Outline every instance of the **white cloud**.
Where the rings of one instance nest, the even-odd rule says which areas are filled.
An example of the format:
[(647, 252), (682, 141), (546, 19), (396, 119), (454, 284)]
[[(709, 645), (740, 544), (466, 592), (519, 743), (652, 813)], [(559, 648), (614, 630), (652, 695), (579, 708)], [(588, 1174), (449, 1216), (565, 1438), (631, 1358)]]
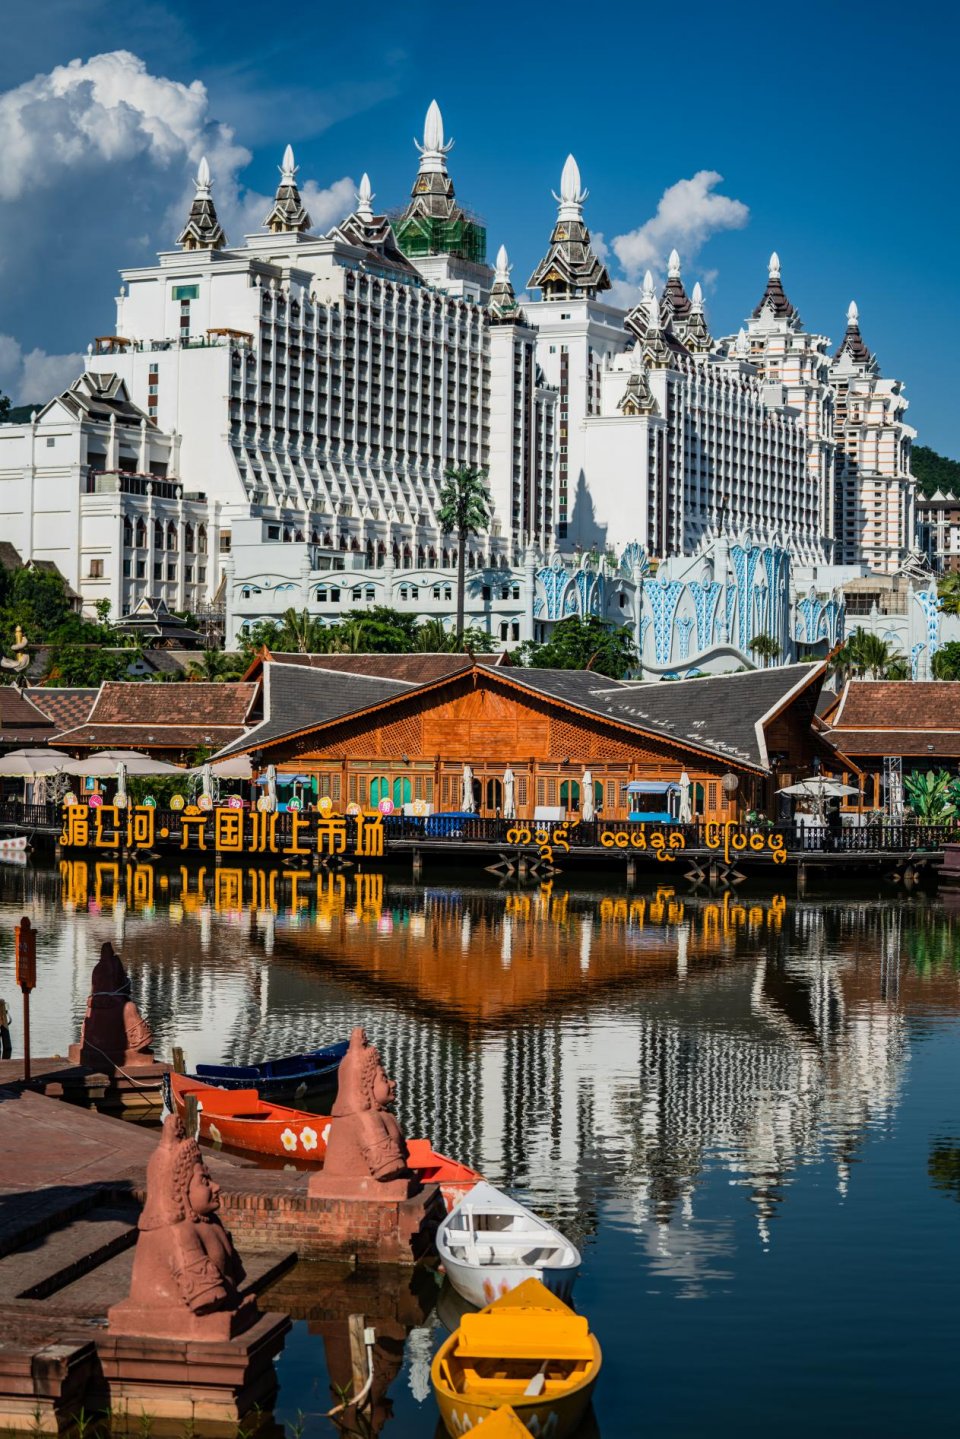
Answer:
[[(260, 228), (273, 197), (248, 188), (241, 176), (252, 158), (231, 127), (213, 116), (206, 86), (198, 80), (185, 83), (149, 73), (144, 61), (131, 51), (119, 50), (60, 65), (0, 94), (0, 308), (7, 329), (20, 338), (0, 337), (0, 384), (17, 401), (46, 399), (83, 368), (76, 356), (51, 354), (31, 346), (35, 337), (53, 348), (84, 346), (91, 334), (111, 328), (116, 265), (151, 263), (154, 250), (172, 247), (187, 215), (200, 156), (207, 156), (214, 184), (214, 198), (229, 244)], [(305, 177), (302, 190), (315, 230), (327, 230), (353, 208), (354, 182), (343, 176), (324, 189)]]
[(8, 335), (0, 334), (0, 391), (10, 397), (14, 404), (42, 404), (69, 386), (84, 370), (84, 357), (80, 354), (50, 355), (38, 347), (26, 353), (17, 340)]
[(647, 269), (663, 272), (670, 252), (675, 247), (686, 265), (692, 261), (712, 235), (721, 231), (744, 228), (749, 219), (749, 208), (743, 202), (715, 192), (723, 177), (717, 171), (701, 170), (689, 179), (680, 180), (665, 190), (659, 201), (656, 214), (636, 229), (613, 239), (610, 244), (629, 280), (637, 281)]

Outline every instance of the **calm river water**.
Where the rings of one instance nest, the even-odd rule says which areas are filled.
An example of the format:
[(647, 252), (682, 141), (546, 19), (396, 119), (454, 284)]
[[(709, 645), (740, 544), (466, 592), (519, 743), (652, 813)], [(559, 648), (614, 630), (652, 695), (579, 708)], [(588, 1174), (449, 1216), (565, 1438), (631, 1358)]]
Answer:
[[(960, 1261), (960, 910), (929, 898), (845, 893), (802, 900), (758, 891), (717, 898), (670, 888), (629, 893), (558, 879), (551, 888), (500, 889), (473, 876), (420, 886), (376, 874), (313, 878), (238, 871), (89, 868), (72, 862), (61, 867), (0, 870), (0, 990), (20, 1024), (12, 976), (12, 926), (22, 911), (38, 926), (40, 983), (34, 1001), (35, 1053), (63, 1052), (78, 1032), (92, 964), (104, 938), (121, 949), (162, 1054), (179, 1042), (191, 1061), (241, 1062), (338, 1038), (363, 1021), (397, 1080), (403, 1126), (482, 1170), (573, 1236), (585, 1254), (576, 1296), (605, 1350), (591, 1435), (665, 1434), (902, 1436), (953, 1432), (958, 1408), (956, 1307)], [(437, 1420), (427, 1367), (444, 1329), (433, 1276), (345, 1275), (322, 1265), (302, 1267), (284, 1281), (284, 1303), (300, 1316), (280, 1363), (280, 1420), (304, 1423), (307, 1436), (334, 1433), (317, 1415), (332, 1404), (330, 1380), (343, 1375), (345, 1315), (362, 1309), (382, 1334), (387, 1353), (376, 1419), (390, 1439), (435, 1435)]]

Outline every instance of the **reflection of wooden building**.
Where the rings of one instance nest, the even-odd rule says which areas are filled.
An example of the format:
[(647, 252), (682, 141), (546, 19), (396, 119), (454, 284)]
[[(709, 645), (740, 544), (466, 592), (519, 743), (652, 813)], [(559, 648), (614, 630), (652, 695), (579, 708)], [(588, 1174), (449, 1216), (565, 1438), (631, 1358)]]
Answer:
[[(581, 809), (583, 775), (589, 770), (599, 812), (605, 818), (623, 818), (630, 812), (626, 787), (633, 779), (675, 781), (686, 771), (692, 785), (695, 812), (707, 818), (730, 818), (751, 807), (768, 808), (776, 784), (811, 770), (813, 752), (822, 743), (811, 727), (824, 667), (800, 665), (671, 683), (622, 683), (591, 672), (521, 669), (452, 656), (270, 656), (247, 676), (260, 679), (263, 720), (221, 753), (251, 752), (258, 768), (268, 765), (317, 777), (317, 793), (330, 796), (337, 809), (352, 803), (367, 807), (389, 797), (397, 808), (420, 800), (439, 812), (460, 809), (464, 766), (472, 768), (477, 813), (492, 817), (502, 809), (504, 772), (513, 771), (517, 817), (533, 818), (538, 808), (562, 808), (573, 815)], [(730, 773), (740, 782), (732, 799), (721, 782)]]

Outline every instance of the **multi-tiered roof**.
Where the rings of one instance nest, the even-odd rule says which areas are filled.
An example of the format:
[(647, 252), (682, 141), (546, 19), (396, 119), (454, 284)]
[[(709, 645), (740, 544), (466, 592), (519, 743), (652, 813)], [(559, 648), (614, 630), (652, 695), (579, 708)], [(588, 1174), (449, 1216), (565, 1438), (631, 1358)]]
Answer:
[(226, 246), (226, 237), (218, 218), (212, 196), (212, 184), (207, 160), (204, 156), (200, 161), (195, 183), (195, 195), (186, 224), (178, 239), (178, 244), (188, 251), (203, 249), (218, 250)]
[(593, 251), (589, 231), (583, 220), (583, 204), (589, 192), (581, 189), (581, 179), (576, 160), (569, 154), (563, 168), (560, 195), (553, 194), (559, 205), (558, 217), (551, 236), (549, 249), (528, 282), (530, 288), (540, 289), (544, 299), (591, 297), (610, 288), (610, 279), (605, 267)]
[(457, 203), (453, 183), (447, 169), (446, 158), (453, 146), (453, 139), (445, 142), (442, 115), (435, 99), (429, 107), (425, 120), (423, 143), (413, 141), (420, 154), (418, 174), (411, 193), (411, 200), (396, 225), (397, 244), (402, 252), (413, 259), (442, 254), (453, 255), (478, 264), (485, 264), (486, 234), (484, 227)]

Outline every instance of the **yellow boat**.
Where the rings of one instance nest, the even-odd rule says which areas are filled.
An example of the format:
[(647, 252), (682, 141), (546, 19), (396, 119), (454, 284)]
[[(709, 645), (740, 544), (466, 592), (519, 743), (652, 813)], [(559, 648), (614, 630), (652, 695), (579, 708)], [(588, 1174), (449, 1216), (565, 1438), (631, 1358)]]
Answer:
[(519, 1419), (511, 1406), (503, 1405), (489, 1417), (483, 1420), (472, 1432), (483, 1436), (483, 1439), (528, 1439), (529, 1432), (526, 1427)]
[(602, 1361), (599, 1343), (583, 1318), (534, 1278), (530, 1278), (477, 1313), (463, 1314), (459, 1328), (446, 1340), (433, 1358), (431, 1377), (446, 1432), (458, 1439), (504, 1406), (510, 1406), (526, 1430), (535, 1435), (564, 1439), (574, 1433), (586, 1412)]

